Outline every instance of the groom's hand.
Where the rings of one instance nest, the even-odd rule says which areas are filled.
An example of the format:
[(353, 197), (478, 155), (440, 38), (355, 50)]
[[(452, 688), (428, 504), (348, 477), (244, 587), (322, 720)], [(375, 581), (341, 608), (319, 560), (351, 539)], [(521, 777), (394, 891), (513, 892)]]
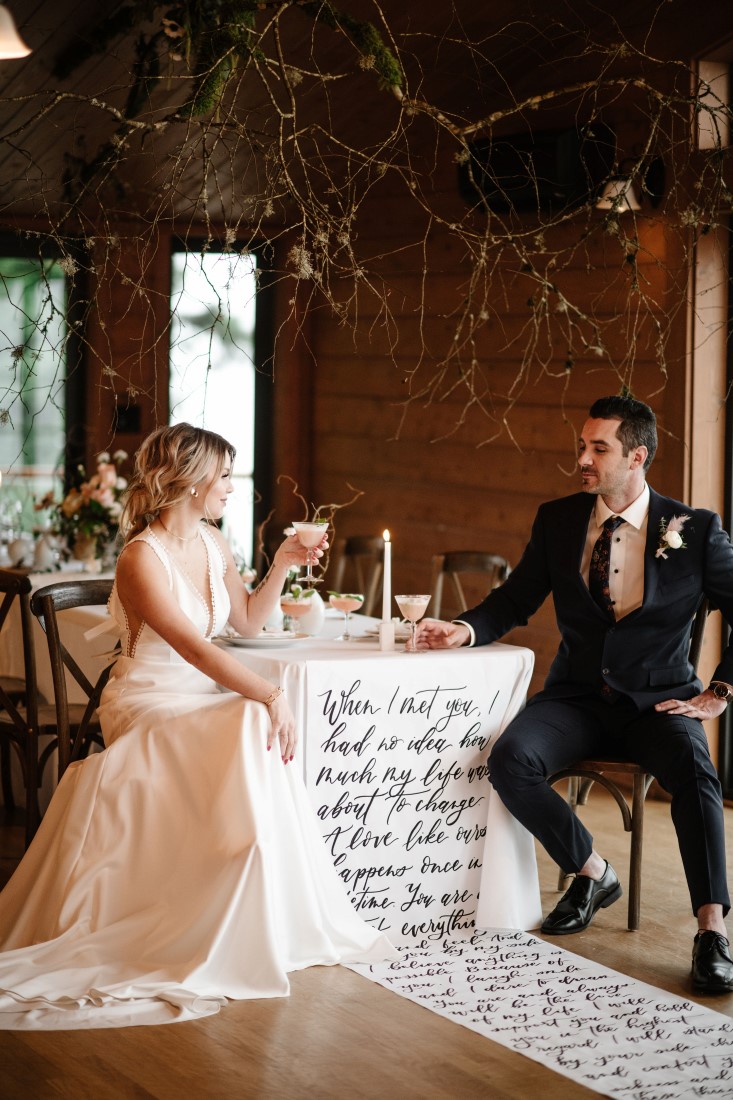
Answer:
[(438, 649), (459, 647), (465, 645), (470, 639), (470, 633), (467, 627), (463, 624), (452, 623), (439, 620), (424, 619), (418, 624), (417, 635), (417, 644), (418, 648)]
[(705, 720), (717, 717), (725, 710), (727, 705), (725, 701), (718, 698), (711, 690), (707, 689), (702, 693), (687, 700), (666, 700), (655, 705), (657, 711)]

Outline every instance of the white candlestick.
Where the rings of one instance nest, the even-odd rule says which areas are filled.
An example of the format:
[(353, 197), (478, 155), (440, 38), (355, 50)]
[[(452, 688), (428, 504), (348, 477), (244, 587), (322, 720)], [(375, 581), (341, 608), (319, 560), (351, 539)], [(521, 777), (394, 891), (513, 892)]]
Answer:
[(391, 612), (391, 603), (392, 599), (391, 588), (391, 558), (392, 548), (389, 530), (383, 531), (384, 545), (383, 580), (382, 622), (390, 621), (392, 617)]

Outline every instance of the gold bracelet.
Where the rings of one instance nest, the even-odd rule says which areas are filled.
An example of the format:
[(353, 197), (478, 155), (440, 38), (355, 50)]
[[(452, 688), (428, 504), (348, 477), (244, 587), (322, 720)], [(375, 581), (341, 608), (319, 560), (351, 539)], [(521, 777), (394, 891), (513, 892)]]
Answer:
[(282, 686), (277, 686), (272, 692), (264, 702), (264, 706), (269, 707), (283, 692)]

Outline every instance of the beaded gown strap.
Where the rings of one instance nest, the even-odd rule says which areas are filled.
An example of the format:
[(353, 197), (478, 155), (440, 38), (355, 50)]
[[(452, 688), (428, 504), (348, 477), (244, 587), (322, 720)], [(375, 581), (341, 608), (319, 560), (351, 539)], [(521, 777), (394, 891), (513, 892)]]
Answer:
[(209, 550), (209, 557), (210, 561), (216, 560), (221, 566), (221, 574), (223, 577), (226, 573), (227, 567), (226, 559), (218, 542), (208, 528), (208, 525), (202, 523), (201, 532)]
[[(133, 636), (126, 611), (117, 591), (116, 579), (108, 603), (108, 611), (123, 631), (123, 638), (127, 640), (123, 647), (124, 656), (134, 657), (138, 641), (146, 624), (144, 619), (141, 620)], [(130, 545), (135, 542), (143, 542), (151, 548), (164, 566), (168, 575), (169, 587), (173, 588), (173, 576), (167, 553), (164, 547), (150, 530), (146, 529), (126, 544), (121, 553)]]
[(173, 578), (171, 565), (168, 553), (163, 545), (154, 533), (147, 529), (129, 542), (144, 541), (156, 554), (166, 569), (170, 587), (173, 583)]

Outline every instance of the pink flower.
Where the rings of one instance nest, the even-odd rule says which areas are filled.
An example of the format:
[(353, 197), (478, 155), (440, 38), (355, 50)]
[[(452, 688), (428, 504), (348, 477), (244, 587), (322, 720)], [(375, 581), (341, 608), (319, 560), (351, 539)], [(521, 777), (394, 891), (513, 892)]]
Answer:
[(100, 486), (104, 488), (114, 489), (118, 476), (116, 466), (111, 463), (103, 463), (98, 466), (96, 477)]
[(110, 508), (114, 502), (114, 496), (111, 488), (107, 487), (100, 488), (95, 488), (90, 494), (90, 498), (106, 508)]
[(66, 517), (70, 517), (76, 514), (79, 510), (83, 503), (84, 499), (81, 493), (72, 489), (67, 495), (60, 507), (62, 512)]

